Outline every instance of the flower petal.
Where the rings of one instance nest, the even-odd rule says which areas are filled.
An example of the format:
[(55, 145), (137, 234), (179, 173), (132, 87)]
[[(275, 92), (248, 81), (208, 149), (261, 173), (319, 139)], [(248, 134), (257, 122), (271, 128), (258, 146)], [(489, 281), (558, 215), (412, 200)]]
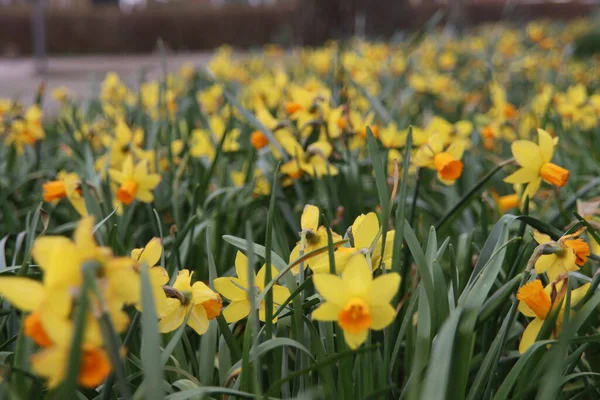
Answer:
[(319, 216), (319, 208), (313, 205), (306, 204), (304, 208), (303, 212), (301, 216), (301, 227), (304, 231), (306, 229), (311, 231), (316, 232), (318, 228)]
[(354, 237), (354, 245), (357, 249), (368, 248), (370, 247), (378, 233), (380, 228), (378, 219), (375, 213), (371, 212), (366, 215), (362, 215), (356, 218), (352, 227), (352, 233)]
[(388, 326), (388, 325), (392, 323), (396, 315), (395, 310), (390, 304), (378, 304), (370, 306), (370, 311), (372, 319), (371, 325), (371, 329), (377, 330), (381, 330)]
[(143, 249), (134, 249), (131, 254), (133, 259), (142, 262), (146, 262), (149, 267), (157, 265), (160, 260), (162, 253), (162, 249), (161, 238), (155, 237), (149, 241)]
[(249, 271), (248, 264), (248, 260), (245, 254), (240, 251), (238, 251), (236, 255), (235, 264), (235, 268), (237, 276), (243, 284), (247, 288), (249, 280), (248, 271)]
[(248, 298), (247, 291), (241, 288), (246, 286), (244, 284), (240, 279), (236, 278), (228, 277), (221, 277), (223, 278), (218, 278), (213, 281), (214, 288), (223, 296), (231, 301), (240, 301)]
[(317, 290), (325, 300), (341, 307), (345, 305), (347, 298), (346, 291), (344, 287), (344, 284), (341, 278), (335, 275), (329, 274), (315, 274), (312, 279)]
[(511, 184), (518, 184), (527, 183), (532, 181), (539, 177), (539, 171), (534, 169), (526, 168), (520, 168), (512, 174), (505, 178), (504, 181)]
[(540, 318), (536, 318), (531, 321), (524, 331), (519, 346), (519, 351), (522, 355), (535, 341), (544, 321)]
[(386, 273), (388, 274), (381, 275), (373, 280), (370, 297), (370, 304), (374, 305), (377, 304), (389, 304), (398, 291), (401, 279), (399, 273)]
[(21, 277), (0, 277), (0, 295), (11, 303), (15, 307), (23, 311), (32, 311), (38, 308), (45, 296), (45, 290), (43, 285), (39, 282), (32, 279)]
[(355, 349), (359, 347), (360, 345), (366, 341), (368, 335), (369, 329), (365, 329), (360, 332), (361, 333), (355, 334), (351, 333), (345, 330), (344, 333), (344, 337), (346, 342), (351, 349)]
[(338, 306), (333, 303), (329, 302), (325, 302), (320, 305), (317, 309), (313, 311), (312, 316), (312, 320), (329, 321), (338, 321), (339, 314), (342, 309)]
[[(362, 254), (356, 254), (351, 258), (342, 275), (343, 284), (346, 289), (349, 296), (354, 297), (360, 297), (364, 299), (369, 298), (372, 286), (372, 274), (370, 266)], [(339, 288), (332, 287), (331, 290), (339, 290)]]
[(535, 170), (539, 170), (543, 163), (542, 155), (540, 149), (538, 145), (530, 141), (524, 140), (518, 140), (513, 142), (511, 146), (512, 153), (516, 160), (519, 165), (523, 167)]
[(251, 308), (250, 302), (247, 300), (243, 300), (241, 301), (234, 301), (222, 311), (222, 314), (228, 323), (236, 322), (248, 316), (250, 312)]
[(174, 312), (170, 313), (166, 318), (161, 319), (158, 325), (159, 329), (159, 332), (164, 333), (170, 332), (176, 329), (183, 324), (185, 319), (188, 308), (189, 307), (181, 306), (175, 309)]
[(187, 323), (197, 334), (202, 335), (208, 330), (209, 324), (205, 308), (200, 304), (193, 307), (190, 316)]
[(542, 129), (537, 128), (538, 136), (538, 141), (541, 154), (543, 162), (549, 162), (552, 160), (554, 148), (554, 143), (552, 138), (549, 133)]

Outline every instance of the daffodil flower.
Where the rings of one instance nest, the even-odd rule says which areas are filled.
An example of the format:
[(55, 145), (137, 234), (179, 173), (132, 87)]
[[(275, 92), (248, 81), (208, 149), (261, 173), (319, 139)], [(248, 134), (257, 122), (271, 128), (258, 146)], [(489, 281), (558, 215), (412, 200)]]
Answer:
[[(337, 273), (341, 273), (355, 254), (360, 254), (369, 258), (373, 269), (379, 268), (382, 256), (382, 238), (380, 234), (380, 225), (376, 214), (372, 212), (365, 215), (363, 214), (357, 217), (349, 230), (352, 240), (353, 247), (341, 247), (336, 250), (334, 254)], [(389, 267), (392, 259), (395, 231), (391, 230), (386, 233), (386, 241), (383, 259), (383, 263)], [(329, 261), (328, 257), (319, 257), (310, 268), (315, 272), (329, 272)], [(377, 243), (374, 242), (377, 238)]]
[(523, 200), (527, 197), (532, 198), (538, 190), (542, 180), (544, 180), (560, 188), (565, 185), (569, 177), (569, 171), (551, 162), (557, 140), (552, 138), (545, 130), (538, 129), (538, 144), (525, 140), (514, 141), (511, 147), (512, 153), (521, 168), (504, 179), (505, 182), (513, 184), (520, 184), (529, 183), (523, 193)]
[(312, 319), (324, 321), (336, 321), (343, 331), (345, 340), (350, 348), (355, 349), (367, 340), (369, 329), (382, 330), (392, 322), (395, 316), (395, 311), (390, 303), (398, 291), (400, 276), (396, 273), (388, 273), (373, 279), (371, 269), (365, 258), (360, 255), (355, 255), (349, 262), (341, 276), (329, 274), (316, 274), (313, 279), (316, 288), (325, 301), (312, 314)]
[(562, 237), (555, 242), (547, 235), (534, 230), (534, 239), (540, 245), (554, 245), (558, 247), (552, 254), (545, 254), (540, 256), (535, 264), (535, 270), (537, 274), (546, 273), (552, 282), (560, 275), (571, 271), (575, 271), (585, 264), (590, 253), (589, 245), (582, 238), (575, 238), (582, 232), (580, 231)]
[[(145, 263), (147, 266), (155, 304), (156, 313), (159, 318), (163, 317), (166, 313), (168, 300), (163, 288), (169, 281), (169, 277), (167, 271), (162, 267), (156, 265), (159, 263), (162, 253), (162, 246), (160, 238), (155, 237), (148, 242), (144, 248), (139, 248), (132, 250), (131, 255), (132, 259), (139, 263)], [(141, 311), (141, 304), (137, 304), (138, 309)]]
[[(519, 347), (519, 352), (524, 353), (535, 341), (548, 314), (555, 305), (557, 305), (564, 296), (563, 286), (566, 281), (562, 280), (555, 285), (555, 289), (559, 294), (553, 303), (551, 296), (552, 292), (552, 283), (543, 288), (541, 281), (536, 279), (522, 286), (517, 293), (517, 299), (520, 301), (518, 307), (519, 311), (525, 316), (534, 318), (527, 326), (524, 331)], [(584, 296), (590, 287), (590, 283), (587, 283), (582, 286), (571, 291), (571, 307), (576, 306)], [(556, 337), (560, 331), (563, 320), (563, 315), (566, 304), (562, 302), (561, 310), (557, 318), (555, 327), (552, 333), (551, 337)]]
[[(303, 253), (307, 254), (313, 251), (328, 245), (328, 240), (327, 229), (323, 226), (319, 226), (320, 213), (319, 208), (313, 205), (305, 205), (301, 218), (301, 225), (302, 233), (300, 231), (301, 239), (292, 250), (289, 259), (290, 263), (296, 260), (300, 257), (300, 251), (302, 247), (302, 242), (304, 242)], [(328, 254), (324, 253), (308, 259), (305, 263), (308, 266), (315, 272), (330, 272), (327, 265), (322, 265), (328, 258)], [(338, 234), (332, 231), (332, 237), (333, 243), (343, 238)], [(300, 272), (298, 265), (292, 268), (294, 275)], [(316, 265), (322, 266), (316, 270), (312, 267)]]
[(121, 171), (115, 170), (110, 170), (110, 176), (112, 180), (120, 185), (117, 191), (116, 196), (118, 200), (127, 205), (131, 204), (134, 199), (145, 203), (149, 203), (153, 201), (154, 197), (151, 191), (160, 183), (161, 177), (157, 174), (149, 174), (146, 160), (134, 165), (133, 158), (130, 156), (126, 158)]
[(82, 216), (86, 216), (88, 215), (84, 199), (80, 191), (81, 179), (76, 173), (69, 173), (62, 171), (57, 174), (57, 179), (53, 181), (47, 182), (42, 185), (43, 191), (43, 200), (55, 204), (63, 198), (67, 198), (75, 210)]
[[(223, 315), (228, 323), (236, 322), (248, 316), (251, 310), (251, 305), (248, 292), (249, 288), (249, 278), (248, 259), (244, 254), (238, 251), (235, 261), (235, 268), (237, 277), (223, 277), (215, 279), (213, 283), (216, 290), (224, 297), (230, 300), (230, 304), (223, 310)], [(290, 295), (289, 290), (285, 287), (276, 284), (271, 287), (273, 294), (273, 313), (275, 313), (278, 306), (282, 305)], [(265, 288), (265, 282), (266, 266), (264, 265), (254, 277), (255, 292), (258, 296)], [(259, 306), (259, 319), (264, 322), (266, 319), (266, 310), (264, 299)], [(274, 267), (271, 267), (272, 271), (271, 276), (273, 277), (277, 276), (278, 272)], [(278, 318), (273, 318), (274, 323)]]
[(190, 314), (187, 323), (194, 331), (200, 335), (204, 334), (208, 330), (209, 324), (209, 320), (213, 319), (221, 313), (221, 299), (219, 295), (213, 291), (205, 284), (199, 281), (191, 285), (192, 274), (187, 270), (181, 270), (172, 288), (167, 288), (167, 293), (168, 297), (165, 312), (159, 323), (159, 332), (164, 333), (171, 332), (183, 324), (187, 315)]
[(427, 145), (422, 146), (418, 149), (413, 163), (417, 166), (422, 167), (426, 167), (437, 171), (438, 180), (447, 185), (452, 185), (461, 176), (464, 164), (460, 161), (463, 155), (465, 148), (465, 140), (455, 140), (449, 147), (445, 148), (443, 135), (435, 134), (429, 138)]
[[(57, 345), (42, 350), (32, 356), (32, 367), (34, 372), (38, 375), (47, 378), (49, 388), (55, 388), (63, 381), (66, 375), (69, 361), (70, 347)], [(81, 357), (78, 378), (78, 382), (81, 386), (89, 388), (94, 388), (102, 384), (112, 369), (108, 355), (104, 349), (84, 345), (81, 350)]]
[(302, 146), (291, 137), (284, 137), (280, 144), (289, 152), (293, 159), (283, 164), (280, 169), (281, 173), (293, 179), (299, 179), (305, 173), (312, 177), (319, 178), (326, 175), (336, 176), (339, 172), (338, 168), (328, 162), (328, 159), (334, 149), (328, 141), (320, 141), (310, 144), (305, 152)]

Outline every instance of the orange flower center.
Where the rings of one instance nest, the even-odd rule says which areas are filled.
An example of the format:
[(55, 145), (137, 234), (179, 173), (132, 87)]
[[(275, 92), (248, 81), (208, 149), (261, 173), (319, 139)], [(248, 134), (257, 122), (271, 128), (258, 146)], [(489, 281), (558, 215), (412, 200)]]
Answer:
[(22, 133), (24, 140), (24, 142), (28, 144), (33, 145), (37, 140), (33, 134), (31, 134), (28, 130), (24, 130)]
[(25, 318), (24, 325), (24, 331), (25, 335), (31, 337), (34, 342), (41, 347), (47, 347), (52, 346), (53, 342), (50, 338), (45, 331), (41, 321), (40, 315), (37, 311), (30, 314)]
[(569, 171), (555, 164), (551, 163), (544, 163), (539, 172), (541, 177), (548, 182), (558, 187), (563, 187), (566, 183), (569, 177)]
[(126, 180), (120, 187), (117, 192), (117, 199), (127, 205), (131, 204), (133, 201), (138, 189), (138, 183), (133, 180)]
[(513, 118), (516, 115), (517, 111), (515, 107), (511, 104), (506, 104), (504, 108), (504, 116), (509, 119)]
[(541, 281), (536, 279), (536, 280), (527, 283), (518, 290), (517, 299), (525, 303), (535, 314), (535, 315), (541, 319), (545, 319), (552, 306), (551, 298), (544, 290)]
[(370, 327), (372, 320), (369, 307), (361, 298), (354, 298), (349, 301), (344, 309), (339, 313), (338, 318), (339, 325), (345, 330), (353, 334), (357, 334)]
[(287, 114), (293, 114), (298, 111), (304, 109), (304, 106), (296, 102), (287, 102), (285, 105), (285, 109)]
[(79, 384), (85, 387), (92, 388), (96, 387), (102, 383), (111, 370), (111, 365), (105, 352), (99, 349), (93, 349), (89, 350), (83, 350), (79, 374)]
[(47, 202), (63, 198), (67, 196), (64, 182), (60, 181), (51, 181), (43, 184), (43, 199)]
[(255, 131), (251, 134), (250, 138), (250, 142), (253, 147), (258, 150), (263, 148), (269, 143), (268, 138), (261, 132), (259, 131)]
[(338, 118), (336, 122), (337, 125), (340, 130), (344, 130), (347, 124), (345, 118), (341, 117), (342, 118)]
[[(371, 125), (370, 127), (372, 133), (375, 138), (378, 138), (379, 129), (377, 125)], [(366, 138), (367, 136), (367, 132), (366, 128), (364, 128), (359, 131), (359, 135), (363, 138)]]
[(206, 311), (207, 317), (209, 320), (214, 318), (221, 314), (222, 303), (219, 298), (219, 300), (208, 300), (202, 303), (202, 305)]
[(564, 245), (573, 250), (576, 256), (576, 265), (582, 266), (586, 263), (587, 259), (590, 254), (590, 249), (588, 244), (581, 238), (575, 239), (568, 239), (563, 241)]
[(435, 168), (443, 179), (448, 180), (454, 180), (458, 179), (461, 175), (463, 168), (463, 163), (452, 156), (446, 152), (442, 152), (435, 155), (434, 160), (434, 164)]
[(495, 131), (493, 127), (491, 126), (487, 126), (483, 128), (482, 132), (482, 136), (487, 139), (491, 139), (495, 138)]
[(510, 209), (518, 207), (520, 203), (519, 196), (515, 194), (511, 194), (511, 195), (502, 196), (497, 199), (497, 203), (499, 208), (503, 212)]

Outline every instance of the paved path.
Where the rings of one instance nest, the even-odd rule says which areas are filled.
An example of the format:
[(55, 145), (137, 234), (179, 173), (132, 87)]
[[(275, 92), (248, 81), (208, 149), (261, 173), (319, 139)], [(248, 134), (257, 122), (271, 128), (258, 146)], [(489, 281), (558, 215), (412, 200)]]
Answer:
[[(102, 80), (107, 72), (113, 71), (118, 73), (124, 80), (134, 87), (138, 81), (140, 71), (146, 71), (147, 78), (157, 78), (161, 71), (161, 58), (156, 54), (139, 56), (91, 56), (51, 57), (48, 61), (48, 73), (44, 76), (36, 75), (34, 60), (30, 58), (16, 59), (6, 59), (0, 58), (0, 98), (7, 98), (18, 99), (27, 104), (32, 102), (36, 94), (39, 83), (45, 80), (48, 94), (56, 87), (65, 86), (75, 93), (77, 98), (85, 98), (89, 97), (94, 83)], [(183, 63), (190, 62), (198, 67), (202, 67), (206, 65), (212, 53), (206, 53), (168, 54), (167, 59), (167, 67), (169, 71), (177, 70)], [(48, 95), (43, 103), (47, 114), (56, 110), (56, 104)]]

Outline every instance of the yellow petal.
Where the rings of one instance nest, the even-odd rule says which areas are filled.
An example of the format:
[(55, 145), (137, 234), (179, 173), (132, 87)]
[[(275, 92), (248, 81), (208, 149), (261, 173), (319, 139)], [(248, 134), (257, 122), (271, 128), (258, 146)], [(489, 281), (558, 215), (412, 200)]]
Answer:
[(342, 279), (336, 275), (326, 274), (315, 274), (312, 279), (317, 290), (325, 300), (343, 308), (348, 298), (346, 292)]
[(372, 281), (372, 285), (369, 304), (389, 304), (398, 291), (400, 283), (400, 275), (397, 273), (388, 273), (379, 276)]
[(541, 274), (546, 272), (553, 267), (553, 266), (557, 260), (557, 256), (554, 254), (550, 254), (548, 255), (543, 255), (539, 257), (535, 264), (535, 271), (537, 274)]
[(143, 203), (150, 203), (154, 200), (154, 196), (153, 195), (149, 190), (147, 190), (140, 188), (136, 193), (134, 198)]
[(511, 146), (512, 153), (516, 160), (519, 165), (526, 168), (535, 170), (539, 170), (543, 163), (542, 155), (539, 146), (534, 143), (530, 141), (523, 140), (519, 140), (514, 142)]
[(131, 257), (135, 260), (141, 262), (145, 262), (150, 267), (157, 265), (161, 258), (162, 253), (162, 249), (161, 238), (155, 237), (149, 241), (143, 249), (134, 249), (131, 254)]
[[(571, 291), (571, 305), (572, 307), (576, 305), (581, 301), (588, 291), (591, 285), (590, 283), (586, 283), (580, 287)], [(565, 305), (564, 302), (563, 305)]]
[(392, 323), (395, 317), (395, 309), (389, 304), (379, 304), (370, 306), (370, 311), (372, 318), (371, 329), (377, 330), (381, 330), (388, 326), (388, 325)]
[(185, 269), (179, 271), (178, 275), (174, 284), (173, 285), (174, 288), (182, 292), (189, 291), (193, 290), (192, 289), (191, 284), (191, 275), (189, 270)]
[[(183, 306), (177, 306), (174, 311), (164, 318), (160, 320), (158, 325), (159, 329), (159, 332), (164, 333), (170, 332), (176, 329), (183, 324), (186, 316), (187, 307)], [(178, 300), (175, 301), (179, 302)]]
[(320, 305), (317, 309), (313, 311), (312, 316), (312, 320), (331, 321), (337, 321), (339, 316), (340, 311), (342, 311), (342, 308), (330, 302), (325, 302)]
[(248, 265), (248, 260), (246, 256), (241, 251), (237, 251), (235, 262), (235, 267), (237, 276), (242, 283), (244, 287), (248, 286), (249, 279), (248, 270), (249, 270)]
[(541, 178), (536, 178), (528, 184), (522, 195), (523, 202), (527, 197), (531, 200), (532, 200), (539, 189), (541, 182)]
[[(299, 258), (299, 256), (300, 242), (298, 242), (294, 248), (292, 250), (289, 257), (289, 262), (290, 264)], [(295, 265), (291, 270), (294, 275), (297, 275), (299, 272), (299, 265)]]
[(290, 293), (288, 288), (279, 285), (275, 285), (272, 287), (273, 295), (273, 302), (276, 307), (280, 306), (290, 297)]
[[(344, 247), (339, 247), (334, 253), (335, 265), (336, 269), (335, 273), (342, 273), (351, 258), (358, 250), (354, 248)], [(329, 260), (329, 254), (325, 253), (322, 257), (316, 257), (311, 263), (310, 267), (313, 272), (317, 274), (330, 272), (329, 267), (330, 267)]]
[(529, 324), (525, 329), (519, 345), (519, 351), (522, 355), (535, 341), (544, 321), (540, 318), (536, 318), (529, 323)]
[(93, 235), (94, 217), (87, 217), (82, 219), (81, 219), (75, 231), (74, 236), (74, 241), (77, 247), (77, 251), (84, 260), (95, 257), (97, 252), (97, 245)]
[(362, 215), (357, 218), (352, 226), (352, 232), (354, 239), (354, 245), (357, 249), (370, 248), (373, 241), (379, 232), (379, 222), (375, 213), (371, 212), (366, 215)]
[(553, 156), (554, 144), (553, 140), (549, 133), (542, 129), (537, 128), (538, 136), (538, 140), (539, 146), (541, 153), (543, 162), (545, 163), (551, 161)]
[(192, 286), (193, 304), (200, 304), (208, 300), (217, 300), (217, 294), (211, 290), (207, 285), (200, 281), (196, 281)]
[(537, 243), (541, 245), (549, 242), (553, 240), (551, 238), (549, 235), (545, 234), (542, 233), (536, 230), (534, 230), (533, 235), (534, 239)]
[(518, 184), (527, 183), (532, 181), (539, 177), (539, 170), (537, 170), (526, 168), (520, 168), (512, 174), (505, 178), (504, 181), (511, 184)]
[(136, 181), (138, 182), (140, 189), (151, 190), (155, 189), (157, 187), (161, 180), (161, 176), (158, 174), (148, 174), (150, 175), (139, 176), (141, 177), (136, 177)]
[[(372, 275), (371, 268), (365, 258), (362, 254), (356, 254), (351, 258), (342, 275), (343, 284), (349, 297), (359, 297), (365, 299), (369, 298), (372, 286)], [(332, 288), (329, 290), (339, 290), (339, 288)]]
[[(266, 265), (262, 265), (264, 266), (257, 272), (255, 284), (260, 290), (264, 290), (265, 285)], [(277, 277), (278, 273), (277, 269), (275, 267), (271, 266), (271, 279), (273, 279)], [(269, 283), (268, 281), (267, 284)]]
[(67, 347), (56, 346), (52, 346), (32, 355), (31, 361), (33, 371), (38, 375), (47, 378), (49, 388), (55, 388), (61, 383), (64, 377), (68, 360), (68, 356), (69, 352)]
[(305, 205), (303, 212), (301, 216), (301, 228), (304, 230), (310, 230), (316, 232), (318, 228), (319, 216), (319, 208), (313, 205)]
[(347, 331), (344, 331), (344, 337), (346, 342), (351, 349), (355, 349), (359, 347), (360, 345), (366, 341), (368, 335), (369, 329), (365, 329), (358, 334), (354, 334)]
[(532, 318), (536, 317), (536, 315), (534, 311), (529, 308), (525, 302), (521, 301), (519, 301), (518, 306), (518, 310), (524, 315), (528, 317), (532, 317)]
[(79, 250), (72, 241), (64, 237), (59, 236), (51, 237), (46, 236), (36, 239), (32, 252), (34, 258), (44, 272), (44, 281), (47, 287), (80, 285), (82, 280), (81, 269), (81, 260), (79, 257)]
[(250, 312), (251, 306), (249, 300), (243, 300), (241, 301), (235, 301), (229, 304), (222, 312), (222, 314), (228, 323), (236, 322), (248, 316)]
[(29, 312), (37, 309), (44, 298), (46, 293), (43, 285), (39, 282), (32, 279), (20, 277), (0, 277), (0, 295), (11, 303), (15, 307), (23, 311)]
[(192, 308), (191, 314), (188, 320), (187, 324), (195, 331), (200, 335), (204, 334), (208, 329), (209, 323), (205, 309), (200, 303)]
[(463, 156), (465, 150), (465, 146), (466, 144), (464, 140), (456, 140), (447, 148), (446, 153), (450, 154), (453, 158), (457, 160), (461, 160)]
[(216, 290), (223, 296), (231, 301), (239, 301), (247, 299), (248, 295), (246, 291), (241, 287), (246, 287), (242, 281), (238, 278), (226, 277), (221, 277), (223, 278), (218, 278), (213, 281), (213, 284)]

